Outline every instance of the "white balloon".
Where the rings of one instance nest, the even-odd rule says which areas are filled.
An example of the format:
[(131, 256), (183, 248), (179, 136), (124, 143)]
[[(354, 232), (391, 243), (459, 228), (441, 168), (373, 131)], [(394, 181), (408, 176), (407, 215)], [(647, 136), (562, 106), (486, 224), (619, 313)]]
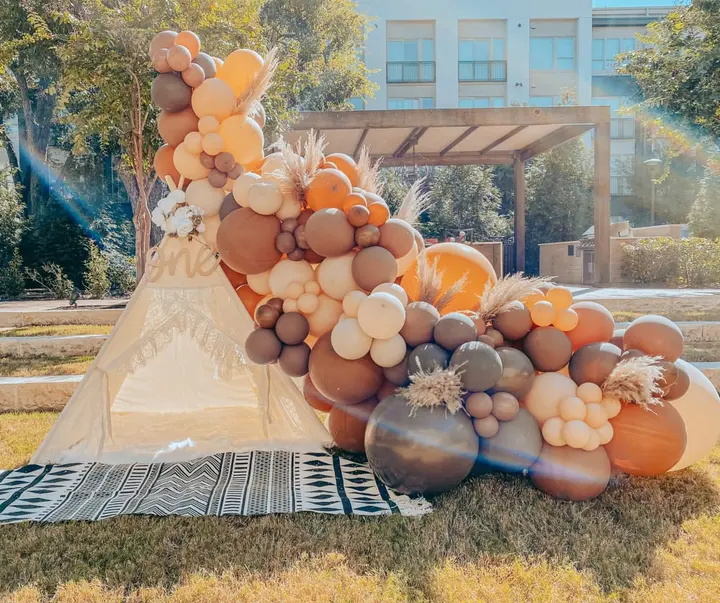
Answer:
[(236, 203), (242, 207), (249, 207), (248, 193), (251, 186), (252, 186), (261, 180), (260, 176), (251, 172), (243, 174), (236, 179), (232, 189), (234, 200), (235, 198)]
[(206, 178), (205, 179), (193, 180), (188, 186), (185, 193), (185, 201), (190, 205), (195, 205), (203, 210), (206, 216), (214, 216), (218, 214), (225, 195), (224, 190), (213, 187)]
[(404, 289), (399, 285), (395, 283), (381, 283), (372, 290), (372, 293), (382, 292), (391, 294), (397, 298), (402, 303), (403, 307), (406, 307), (408, 303), (408, 296)]
[(323, 293), (318, 296), (318, 307), (316, 311), (306, 317), (310, 326), (310, 334), (318, 338), (332, 329), (337, 323), (342, 312), (342, 306), (340, 302), (331, 298)]
[(252, 290), (260, 295), (268, 295), (272, 292), (269, 281), (270, 272), (266, 271), (255, 275), (247, 275), (247, 281), (249, 286)]
[(270, 290), (274, 296), (284, 299), (290, 297), (290, 286), (294, 283), (299, 283), (301, 287), (298, 297), (304, 292), (305, 284), (315, 279), (315, 272), (310, 264), (304, 260), (294, 261), (287, 259), (282, 259), (269, 271), (269, 284)]
[(309, 293), (304, 293), (297, 299), (298, 305), (298, 309), (301, 313), (306, 314), (310, 314), (316, 311), (319, 304), (319, 300), (317, 295)]
[(690, 387), (684, 395), (676, 400), (669, 402), (679, 413), (685, 424), (687, 439), (685, 451), (679, 461), (670, 471), (680, 470), (689, 466), (709, 455), (720, 437), (720, 396), (708, 378), (696, 367), (682, 360), (677, 360), (677, 364), (686, 371), (690, 379)]
[(335, 300), (342, 301), (347, 293), (360, 288), (355, 281), (352, 275), (352, 263), (355, 256), (354, 251), (341, 256), (325, 258), (318, 266), (317, 271), (317, 280), (323, 292)]
[(281, 208), (283, 201), (282, 194), (276, 183), (262, 180), (249, 187), (248, 194), (248, 203), (250, 208), (257, 213), (263, 215), (271, 215)]
[(385, 368), (389, 368), (398, 364), (404, 359), (407, 349), (406, 344), (402, 336), (398, 334), (388, 339), (377, 339), (373, 340), (370, 350), (370, 354), (373, 361), (379, 366)]
[(360, 325), (366, 333), (375, 339), (388, 339), (398, 334), (404, 325), (405, 317), (405, 309), (397, 298), (390, 294), (381, 292), (369, 295), (366, 299), (361, 302), (358, 312), (358, 318)]
[(276, 217), (281, 220), (284, 220), (298, 217), (302, 211), (302, 205), (293, 195), (289, 194), (287, 195), (283, 195), (283, 199), (282, 204), (279, 209), (275, 213)]
[(347, 360), (354, 360), (362, 358), (371, 350), (371, 346), (373, 342), (372, 338), (365, 334), (356, 318), (346, 318), (334, 326), (331, 333), (331, 343), (334, 351), (341, 357)]
[(263, 164), (261, 168), (261, 172), (263, 175), (271, 173), (281, 169), (284, 163), (283, 156), (281, 152), (275, 152), (265, 157)]
[(349, 317), (357, 317), (360, 305), (368, 296), (365, 292), (358, 290), (348, 292), (343, 299), (343, 310), (345, 315)]

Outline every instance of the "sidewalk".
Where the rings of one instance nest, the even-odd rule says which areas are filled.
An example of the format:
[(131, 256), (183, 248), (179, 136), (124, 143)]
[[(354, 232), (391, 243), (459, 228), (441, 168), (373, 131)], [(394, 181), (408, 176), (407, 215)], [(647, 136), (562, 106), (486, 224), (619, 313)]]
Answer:
[(29, 300), (7, 301), (0, 302), (0, 312), (40, 312), (70, 310), (95, 309), (109, 309), (124, 308), (130, 298), (110, 298), (108, 299), (89, 299), (78, 300), (77, 308), (71, 308), (68, 300)]
[(600, 299), (605, 300), (640, 299), (675, 298), (690, 299), (709, 298), (716, 297), (720, 300), (720, 289), (656, 289), (634, 288), (597, 288), (585, 286), (567, 285), (565, 286), (573, 292), (573, 296), (579, 300), (587, 301)]

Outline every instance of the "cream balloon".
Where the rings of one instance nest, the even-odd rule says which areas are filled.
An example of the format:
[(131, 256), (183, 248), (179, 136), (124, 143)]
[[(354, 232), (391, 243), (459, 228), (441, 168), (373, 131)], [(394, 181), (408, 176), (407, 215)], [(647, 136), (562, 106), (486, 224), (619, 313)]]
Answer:
[(567, 422), (563, 428), (563, 436), (568, 446), (575, 448), (582, 448), (588, 444), (591, 436), (591, 429), (585, 422), (578, 420), (572, 420)]
[(270, 174), (277, 171), (281, 170), (284, 164), (283, 154), (280, 152), (275, 152), (265, 157), (263, 164), (261, 168), (261, 175)]
[(303, 293), (297, 300), (298, 305), (298, 309), (301, 313), (306, 314), (311, 314), (317, 310), (319, 303), (318, 295), (310, 293)]
[(598, 432), (594, 429), (590, 429), (590, 436), (588, 442), (581, 449), (588, 451), (592, 451), (600, 446), (600, 438)]
[(603, 405), (593, 402), (586, 405), (586, 415), (584, 420), (591, 428), (596, 429), (605, 424), (608, 420), (608, 416)]
[(347, 360), (356, 360), (362, 358), (371, 350), (371, 346), (373, 342), (372, 338), (365, 334), (356, 318), (348, 318), (339, 322), (333, 327), (331, 335), (331, 344), (335, 352), (341, 357)]
[(281, 192), (278, 186), (273, 182), (261, 180), (249, 187), (248, 194), (248, 200), (249, 206), (252, 210), (261, 215), (272, 215), (282, 206), (283, 200)]
[(677, 365), (688, 374), (690, 382), (689, 390), (682, 396), (676, 400), (669, 402), (680, 414), (685, 424), (687, 439), (685, 450), (679, 461), (670, 471), (680, 470), (689, 466), (709, 455), (720, 437), (720, 397), (711, 382), (699, 369), (683, 360), (676, 360)]
[(286, 299), (283, 303), (283, 313), (298, 312), (298, 304), (297, 300), (293, 299)]
[(324, 293), (336, 300), (342, 301), (349, 292), (359, 288), (352, 275), (352, 265), (355, 254), (353, 251), (344, 255), (326, 258), (318, 265), (317, 272), (317, 280)]
[(530, 391), (525, 398), (525, 407), (542, 426), (548, 419), (559, 415), (559, 404), (563, 399), (576, 396), (577, 386), (570, 378), (561, 374), (548, 372), (537, 376), (534, 380)]
[(595, 429), (599, 437), (600, 444), (604, 445), (610, 442), (614, 435), (614, 430), (612, 426), (609, 422), (607, 422), (598, 428)]
[(397, 277), (404, 275), (413, 263), (420, 253), (417, 245), (414, 241), (412, 249), (408, 253), (397, 260)]
[(560, 401), (559, 408), (560, 417), (565, 421), (580, 420), (584, 420), (587, 412), (585, 403), (579, 397), (569, 397)]
[(190, 205), (194, 205), (203, 210), (206, 216), (217, 216), (225, 196), (224, 190), (213, 187), (207, 179), (191, 181), (186, 190), (185, 200)]
[(184, 142), (177, 146), (173, 154), (173, 163), (178, 172), (187, 179), (192, 180), (198, 180), (207, 178), (208, 174), (210, 173), (210, 169), (205, 167), (201, 162), (198, 154), (190, 153)]
[(243, 174), (236, 179), (233, 188), (233, 196), (235, 199), (236, 203), (242, 207), (249, 207), (249, 191), (250, 187), (261, 181), (261, 177), (257, 174), (250, 172)]
[(396, 297), (388, 293), (373, 293), (362, 301), (358, 310), (358, 318), (360, 325), (366, 333), (375, 339), (388, 339), (398, 334), (404, 325), (405, 317), (405, 309)]
[(559, 417), (551, 417), (542, 425), (542, 434), (545, 441), (552, 446), (565, 446), (566, 442), (563, 434), (563, 430), (565, 425), (565, 421)]
[[(304, 260), (294, 261), (287, 259), (282, 259), (269, 271), (269, 288), (273, 295), (282, 299), (286, 299), (290, 297), (297, 299), (304, 294), (306, 282), (313, 281), (315, 277), (315, 273), (311, 265)], [(292, 283), (298, 283), (303, 287), (298, 292), (297, 297), (290, 295)]]
[(302, 213), (302, 204), (291, 194), (288, 195), (283, 195), (282, 203), (279, 209), (275, 213), (276, 217), (282, 221), (287, 219), (296, 218)]
[(391, 294), (397, 298), (402, 303), (403, 307), (406, 307), (408, 303), (408, 296), (404, 289), (399, 285), (395, 283), (381, 283), (372, 290), (372, 293), (382, 292)]
[(191, 100), (192, 109), (198, 117), (212, 116), (221, 121), (229, 117), (231, 114), (236, 102), (236, 98), (231, 87), (225, 82), (217, 78), (210, 78), (205, 80), (193, 92)]
[(304, 289), (305, 293), (312, 294), (316, 296), (321, 293), (321, 289), (319, 283), (314, 280), (313, 281), (309, 281), (305, 283)]
[(601, 405), (607, 415), (608, 419), (616, 417), (620, 412), (622, 408), (622, 404), (619, 400), (612, 398), (603, 398), (601, 401)]
[(351, 317), (357, 317), (360, 305), (368, 296), (365, 292), (358, 290), (348, 292), (343, 299), (343, 310), (345, 315)]
[(286, 296), (291, 299), (298, 300), (304, 293), (304, 288), (302, 284), (298, 282), (292, 282), (287, 285), (285, 290)]
[(247, 275), (247, 284), (253, 291), (260, 295), (268, 295), (272, 293), (269, 281), (270, 271), (264, 272), (252, 275)]
[(379, 366), (385, 368), (389, 368), (397, 365), (404, 359), (407, 349), (406, 343), (400, 334), (398, 334), (388, 339), (377, 339), (373, 340), (370, 350), (370, 354), (373, 361)]
[(602, 400), (602, 389), (596, 383), (588, 382), (578, 386), (577, 397), (587, 403), (600, 403)]
[(318, 309), (307, 317), (310, 327), (310, 334), (318, 338), (331, 330), (337, 323), (342, 312), (342, 306), (340, 302), (324, 294), (318, 295)]
[(203, 224), (205, 229), (201, 234), (201, 238), (215, 250), (217, 246), (217, 233), (221, 222), (218, 215), (212, 216), (203, 216)]

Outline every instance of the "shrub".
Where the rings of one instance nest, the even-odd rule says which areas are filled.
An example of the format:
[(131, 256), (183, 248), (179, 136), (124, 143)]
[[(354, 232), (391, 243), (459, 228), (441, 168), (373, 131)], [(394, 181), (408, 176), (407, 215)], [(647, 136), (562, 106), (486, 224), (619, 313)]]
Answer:
[(112, 293), (124, 296), (128, 295), (134, 291), (136, 284), (135, 264), (133, 258), (114, 250), (106, 250), (102, 252), (108, 260), (108, 268), (107, 275), (109, 280)]
[(73, 283), (67, 276), (59, 265), (52, 263), (42, 264), (41, 271), (25, 268), (25, 277), (53, 295), (57, 299), (69, 299), (73, 292), (74, 287)]
[(22, 217), (22, 206), (19, 194), (13, 183), (11, 170), (6, 169), (0, 169), (0, 268), (0, 296), (7, 297), (16, 297), (22, 294), (24, 290), (24, 282), (22, 268), (22, 260), (18, 248), (24, 227), (24, 221)]
[(85, 263), (85, 268), (84, 281), (86, 289), (92, 298), (101, 298), (107, 296), (110, 291), (110, 281), (108, 277), (109, 262), (107, 258), (94, 242), (89, 245), (89, 253), (88, 258)]
[(18, 248), (16, 247), (10, 260), (6, 268), (0, 271), (0, 295), (13, 298), (19, 297), (24, 293), (25, 287), (24, 275), (21, 256)]

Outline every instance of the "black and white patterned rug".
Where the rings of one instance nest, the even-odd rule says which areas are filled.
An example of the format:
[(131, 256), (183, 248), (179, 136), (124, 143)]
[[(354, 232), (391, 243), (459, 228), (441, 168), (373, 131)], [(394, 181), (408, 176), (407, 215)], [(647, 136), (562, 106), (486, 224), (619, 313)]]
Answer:
[(39, 466), (29, 465), (13, 471), (0, 472), (0, 524), (27, 521), (52, 522), (71, 520), (99, 520), (122, 515), (195, 516), (256, 515), (307, 511), (331, 514), (381, 515), (387, 514), (421, 515), (431, 510), (430, 504), (422, 499), (413, 499), (390, 491), (374, 475), (367, 465), (323, 453), (298, 453), (278, 451), (258, 451), (245, 453), (224, 453), (185, 462), (146, 464), (110, 465), (95, 463)]

